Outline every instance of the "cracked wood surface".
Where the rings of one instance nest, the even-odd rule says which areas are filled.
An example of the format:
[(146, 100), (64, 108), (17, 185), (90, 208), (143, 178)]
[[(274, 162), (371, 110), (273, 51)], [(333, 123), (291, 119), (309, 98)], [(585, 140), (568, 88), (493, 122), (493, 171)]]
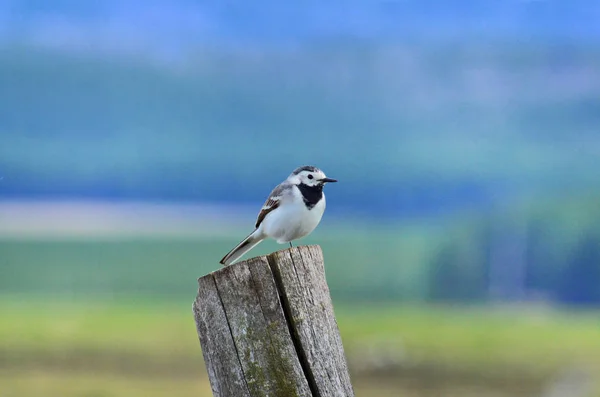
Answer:
[(229, 266), (200, 278), (198, 294), (193, 306), (194, 315), (203, 355), (214, 397), (291, 397), (296, 396), (319, 397), (332, 396), (349, 397), (354, 396), (338, 328), (325, 278), (322, 252), (319, 246), (301, 246), (276, 252), (268, 256), (257, 257)]
[(295, 338), (308, 368), (308, 375), (320, 397), (337, 396), (354, 396), (341, 339), (326, 279), (322, 252), (319, 246), (301, 246), (296, 249), (284, 250), (273, 253), (268, 258), (270, 264), (284, 302)]

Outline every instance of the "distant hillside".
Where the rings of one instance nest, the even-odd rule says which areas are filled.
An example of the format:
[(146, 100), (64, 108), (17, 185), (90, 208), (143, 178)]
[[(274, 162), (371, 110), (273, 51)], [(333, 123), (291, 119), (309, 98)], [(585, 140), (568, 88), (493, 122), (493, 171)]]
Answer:
[(458, 43), (452, 47), (440, 45), (387, 45), (379, 42), (343, 40), (313, 43), (287, 50), (264, 47), (232, 49), (205, 48), (183, 64), (161, 64), (141, 57), (85, 55), (12, 46), (0, 51), (0, 172), (3, 177), (0, 196), (8, 197), (33, 195), (233, 201), (263, 200), (266, 190), (299, 164), (316, 163), (343, 181), (331, 194), (344, 206), (368, 210), (386, 209), (395, 213), (438, 210), (489, 203), (507, 196), (542, 190), (578, 189), (596, 185), (600, 116), (600, 53), (595, 46), (577, 45), (494, 43)]

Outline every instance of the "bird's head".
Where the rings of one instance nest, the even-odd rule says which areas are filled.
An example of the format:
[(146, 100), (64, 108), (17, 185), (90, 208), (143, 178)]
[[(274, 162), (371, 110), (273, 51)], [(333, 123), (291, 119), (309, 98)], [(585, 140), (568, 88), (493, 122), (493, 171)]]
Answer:
[(337, 180), (327, 177), (324, 172), (316, 167), (312, 166), (303, 166), (299, 167), (292, 172), (288, 178), (290, 182), (297, 185), (302, 184), (309, 186), (322, 187), (327, 183), (337, 182)]

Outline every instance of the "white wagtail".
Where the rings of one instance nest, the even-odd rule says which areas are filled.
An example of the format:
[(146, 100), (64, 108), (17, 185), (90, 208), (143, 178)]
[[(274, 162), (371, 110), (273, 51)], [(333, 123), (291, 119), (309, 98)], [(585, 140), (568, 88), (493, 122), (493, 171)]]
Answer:
[(220, 263), (224, 265), (230, 265), (265, 239), (270, 237), (280, 244), (288, 243), (292, 246), (291, 241), (301, 238), (311, 233), (319, 223), (326, 207), (326, 202), (323, 188), (326, 183), (337, 182), (337, 180), (329, 178), (319, 169), (313, 166), (302, 166), (293, 171), (286, 180), (273, 189), (257, 217), (254, 231), (221, 259)]

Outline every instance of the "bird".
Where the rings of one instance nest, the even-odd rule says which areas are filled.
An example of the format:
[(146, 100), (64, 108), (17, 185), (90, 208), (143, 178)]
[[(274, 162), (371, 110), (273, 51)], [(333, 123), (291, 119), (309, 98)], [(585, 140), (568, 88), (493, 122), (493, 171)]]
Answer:
[(324, 172), (315, 166), (305, 165), (297, 168), (281, 183), (272, 190), (261, 209), (255, 223), (255, 230), (244, 239), (221, 259), (220, 263), (225, 266), (232, 264), (264, 240), (270, 237), (280, 244), (289, 243), (292, 248), (292, 241), (306, 236), (312, 232), (320, 222), (326, 207), (326, 201), (323, 189), (327, 183), (337, 182), (337, 180), (327, 177)]

